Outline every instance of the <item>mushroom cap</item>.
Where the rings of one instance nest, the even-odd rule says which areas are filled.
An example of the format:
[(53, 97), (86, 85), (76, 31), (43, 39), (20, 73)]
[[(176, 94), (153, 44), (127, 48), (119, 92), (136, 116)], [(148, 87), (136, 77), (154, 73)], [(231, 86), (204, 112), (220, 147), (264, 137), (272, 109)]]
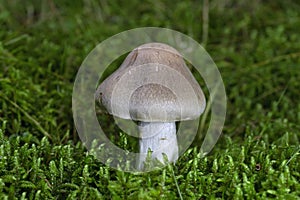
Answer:
[(169, 122), (191, 120), (199, 117), (204, 110), (206, 103), (204, 95), (199, 85), (186, 65), (183, 58), (177, 50), (165, 44), (159, 43), (147, 43), (136, 48), (128, 55), (120, 67), (99, 85), (95, 95), (97, 101), (105, 107), (109, 113), (120, 118), (148, 122)]

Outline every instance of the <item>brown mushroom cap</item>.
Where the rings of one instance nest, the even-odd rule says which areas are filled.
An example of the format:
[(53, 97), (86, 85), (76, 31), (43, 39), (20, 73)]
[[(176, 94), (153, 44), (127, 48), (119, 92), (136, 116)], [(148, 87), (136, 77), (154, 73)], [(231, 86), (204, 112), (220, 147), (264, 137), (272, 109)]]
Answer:
[(107, 110), (111, 114), (121, 118), (149, 122), (168, 122), (188, 120), (194, 119), (200, 116), (204, 109), (206, 104), (205, 98), (199, 85), (184, 62), (184, 60), (178, 51), (168, 45), (160, 43), (149, 43), (140, 46), (133, 50), (126, 58), (120, 67), (99, 86), (96, 92), (96, 98)]

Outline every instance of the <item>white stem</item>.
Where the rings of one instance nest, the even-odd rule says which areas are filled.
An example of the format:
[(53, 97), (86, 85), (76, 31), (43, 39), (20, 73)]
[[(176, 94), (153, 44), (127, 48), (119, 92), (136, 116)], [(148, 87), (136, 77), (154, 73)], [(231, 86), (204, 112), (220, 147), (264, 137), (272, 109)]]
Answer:
[(167, 123), (159, 122), (139, 122), (138, 126), (139, 130), (140, 137), (139, 142), (140, 151), (139, 155), (138, 168), (142, 169), (144, 165), (143, 165), (148, 153), (148, 150), (151, 150), (153, 159), (157, 159), (164, 164), (163, 152), (167, 157), (169, 162), (175, 162), (178, 158), (178, 147), (176, 133), (176, 127), (175, 122), (165, 122)]

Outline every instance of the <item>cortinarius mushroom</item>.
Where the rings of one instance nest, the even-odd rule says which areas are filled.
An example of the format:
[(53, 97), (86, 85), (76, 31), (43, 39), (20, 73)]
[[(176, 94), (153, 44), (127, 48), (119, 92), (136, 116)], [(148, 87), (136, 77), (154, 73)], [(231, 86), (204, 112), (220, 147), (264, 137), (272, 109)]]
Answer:
[(126, 58), (122, 65), (99, 86), (96, 93), (96, 98), (107, 110), (111, 114), (120, 118), (133, 120), (138, 122), (139, 136), (140, 155), (138, 163), (138, 168), (142, 168), (148, 151), (152, 150), (152, 158), (156, 158), (163, 163), (163, 153), (167, 156), (169, 161), (173, 162), (178, 159), (178, 147), (176, 135), (176, 121), (192, 120), (198, 118), (205, 108), (206, 101), (202, 91), (199, 85), (189, 70), (179, 52), (173, 48), (165, 44), (159, 43), (149, 43), (140, 46), (133, 50)]

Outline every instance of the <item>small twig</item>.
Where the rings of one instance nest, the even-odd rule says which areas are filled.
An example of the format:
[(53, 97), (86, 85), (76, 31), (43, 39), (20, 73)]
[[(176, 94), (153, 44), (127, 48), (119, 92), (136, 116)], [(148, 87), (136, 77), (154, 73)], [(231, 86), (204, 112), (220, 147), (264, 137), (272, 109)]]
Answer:
[[(206, 119), (207, 119), (208, 115), (211, 110), (212, 104), (217, 94), (219, 86), (220, 86), (221, 82), (219, 81), (214, 88), (210, 93), (210, 95), (203, 114), (202, 115), (200, 122), (200, 125), (198, 133), (199, 135), (198, 140), (203, 132), (204, 127)], [(206, 140), (204, 138), (204, 140), (201, 148), (201, 150), (204, 145), (203, 144), (207, 145), (206, 144)]]
[(178, 193), (181, 200), (183, 200), (183, 198), (181, 194), (181, 192), (177, 181), (175, 175), (173, 168), (173, 165), (171, 168), (173, 179), (174, 177), (174, 180)]
[[(29, 35), (27, 34), (23, 34), (10, 40), (6, 42), (4, 42), (5, 47), (6, 46), (17, 43), (18, 42), (22, 40), (30, 38), (29, 37)], [(7, 51), (6, 53), (8, 53)], [(12, 54), (11, 56), (13, 56)]]
[(2, 97), (16, 108), (26, 116), (40, 131), (47, 137), (51, 139), (52, 139), (49, 133), (44, 129), (42, 127), (38, 121), (37, 121), (27, 112), (14, 102), (7, 98), (6, 96), (2, 95), (1, 95)]
[[(291, 80), (291, 78), (286, 85), (283, 91), (282, 91), (280, 96), (278, 100), (275, 102), (276, 106), (278, 106), (282, 100), (288, 88), (289, 84)], [(267, 130), (267, 126), (265, 126), (262, 130), (259, 135), (259, 137), (262, 137), (264, 132)], [(266, 123), (267, 124), (269, 124), (270, 123), (273, 116), (272, 112), (270, 116), (267, 120)], [(258, 140), (256, 144), (258, 144), (259, 140)], [(278, 140), (281, 139), (280, 137)]]
[(203, 1), (202, 18), (203, 18), (202, 21), (203, 22), (202, 25), (202, 44), (204, 48), (207, 45), (208, 39), (209, 20), (209, 0), (205, 0)]
[[(49, 187), (50, 188), (52, 188), (52, 186), (48, 179), (46, 178), (44, 178), (45, 181)], [(41, 179), (44, 179), (40, 176), (37, 176)]]
[(276, 106), (278, 106), (282, 100), (284, 96), (285, 95), (290, 83), (292, 79), (293, 78), (290, 78), (285, 87), (283, 91), (282, 91), (280, 96), (277, 102), (276, 101)]
[[(286, 54), (277, 56), (263, 61), (256, 63), (249, 67), (250, 68), (255, 68), (266, 65), (272, 63), (280, 61), (286, 59), (291, 58), (295, 58), (300, 57), (300, 52), (293, 52), (295, 53)], [(247, 69), (249, 68), (245, 68), (243, 69)]]
[(299, 156), (300, 149), (300, 145), (297, 150), (296, 148), (296, 150), (294, 154), (293, 154), (291, 158), (287, 161), (286, 166), (292, 161), (290, 160), (293, 160), (298, 154)]

